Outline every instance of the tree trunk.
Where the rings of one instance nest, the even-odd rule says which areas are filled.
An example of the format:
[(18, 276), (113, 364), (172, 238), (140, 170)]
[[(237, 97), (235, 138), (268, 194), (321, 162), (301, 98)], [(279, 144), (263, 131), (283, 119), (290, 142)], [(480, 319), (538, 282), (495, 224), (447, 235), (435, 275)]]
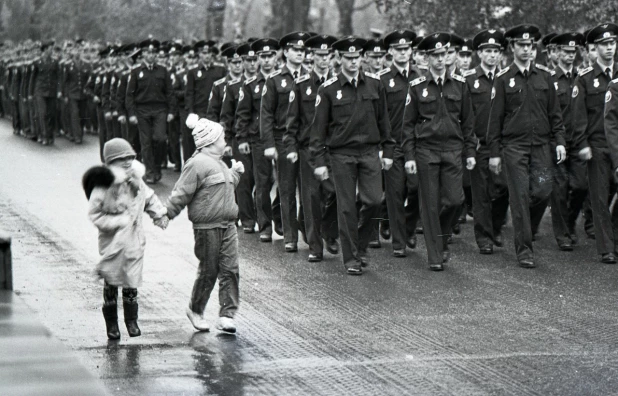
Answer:
[(270, 36), (278, 38), (293, 31), (306, 30), (308, 26), (308, 17), (311, 0), (271, 0), (271, 10), (272, 18), (270, 32)]
[(353, 21), (352, 17), (354, 12), (354, 6), (355, 0), (337, 0), (337, 4), (340, 16), (339, 19), (339, 34), (342, 36), (350, 35), (353, 34)]

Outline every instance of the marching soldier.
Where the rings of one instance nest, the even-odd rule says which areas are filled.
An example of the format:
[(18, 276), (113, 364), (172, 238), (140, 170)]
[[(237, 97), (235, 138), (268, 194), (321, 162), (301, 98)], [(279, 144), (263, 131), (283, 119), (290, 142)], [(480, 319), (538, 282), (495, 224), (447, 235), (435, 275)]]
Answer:
[(464, 200), (462, 186), (462, 155), (465, 155), (467, 169), (472, 170), (475, 164), (475, 150), (476, 140), (473, 134), (474, 119), (470, 94), (464, 78), (456, 74), (449, 74), (446, 63), (451, 37), (448, 33), (434, 33), (423, 39), (417, 48), (428, 53), (429, 73), (410, 82), (405, 106), (403, 126), (403, 148), (406, 161), (405, 170), (412, 175), (418, 172), (421, 213), (430, 269), (434, 271), (443, 271), (443, 263), (448, 261), (449, 253), (447, 241), (454, 221)]
[(57, 126), (55, 122), (56, 101), (57, 97), (61, 94), (60, 89), (58, 72), (59, 72), (58, 62), (52, 57), (53, 47), (53, 42), (48, 42), (41, 45), (41, 49), (42, 53), (40, 59), (34, 62), (33, 69), (29, 79), (29, 88), (28, 97), (34, 97), (40, 130), (41, 145), (50, 145), (54, 143), (54, 138), (55, 130)]
[(126, 94), (129, 76), (131, 75), (132, 70), (138, 67), (135, 63), (140, 51), (135, 44), (126, 44), (121, 51), (123, 57), (122, 61), (125, 65), (125, 70), (122, 71), (118, 77), (115, 101), (114, 107), (118, 114), (118, 121), (121, 127), (121, 134), (123, 138), (129, 142), (136, 153), (138, 153), (137, 158), (142, 158), (139, 154), (141, 151), (139, 136), (139, 131), (137, 125), (128, 122), (128, 116), (126, 104)]
[(603, 116), (606, 92), (610, 82), (616, 75), (616, 68), (614, 62), (614, 58), (616, 51), (616, 40), (618, 33), (618, 25), (607, 23), (595, 27), (587, 35), (587, 44), (594, 44), (597, 54), (597, 59), (591, 66), (580, 71), (572, 95), (573, 121), (573, 144), (581, 159), (588, 161), (588, 180), (597, 248), (597, 252), (601, 255), (601, 263), (616, 264), (615, 226), (617, 219), (612, 217), (609, 210), (609, 203), (613, 195), (613, 168), (604, 126)]
[(186, 126), (186, 120), (189, 114), (186, 104), (185, 97), (186, 88), (189, 70), (195, 67), (196, 57), (194, 48), (190, 45), (186, 45), (182, 47), (183, 58), (183, 62), (177, 66), (173, 72), (175, 76), (173, 87), (175, 99), (177, 100), (178, 113), (180, 117), (179, 121), (182, 149), (183, 162), (186, 162), (192, 155), (195, 150), (195, 145), (191, 129)]
[[(168, 146), (170, 159), (174, 164), (174, 172), (180, 172), (182, 167), (181, 150), (180, 143), (181, 145), (181, 134), (182, 126), (186, 120), (181, 119), (178, 108), (179, 108), (178, 101), (177, 104), (174, 116), (174, 120), (168, 123)], [(167, 53), (168, 57), (168, 70), (172, 85), (174, 96), (177, 100), (176, 94), (177, 90), (182, 82), (179, 80), (177, 75), (178, 67), (182, 65), (181, 57), (182, 45), (178, 43), (174, 42), (169, 44)]]
[[(330, 160), (333, 181), (336, 190), (339, 227), (343, 263), (349, 275), (362, 275), (362, 267), (369, 264), (367, 249), (374, 225), (376, 215), (381, 201), (382, 169), (387, 170), (392, 166), (393, 151), (395, 144), (391, 137), (384, 89), (378, 77), (370, 73), (360, 73), (360, 57), (366, 40), (350, 36), (335, 42), (332, 47), (340, 53), (342, 66), (341, 73), (327, 81), (319, 88), (316, 103), (315, 125), (310, 138), (310, 148), (315, 166), (315, 174), (321, 181), (329, 178), (327, 163), (327, 152)], [(356, 199), (357, 187), (362, 205), (358, 215), (356, 208)], [(379, 156), (380, 147), (383, 151), (382, 160)]]
[(313, 121), (315, 114), (315, 103), (318, 90), (321, 85), (332, 76), (329, 72), (329, 64), (333, 53), (332, 44), (338, 41), (336, 37), (325, 35), (319, 35), (311, 38), (305, 42), (305, 46), (313, 53), (313, 71), (297, 78), (293, 89), (289, 95), (289, 104), (287, 118), (287, 128), (282, 139), (288, 153), (286, 159), (294, 163), (298, 161), (301, 185), (300, 192), (304, 216), (307, 241), (309, 248), (308, 262), (318, 262), (323, 260), (324, 239), (328, 253), (338, 254), (338, 247), (336, 239), (338, 235), (336, 198), (334, 186), (331, 179), (320, 181), (314, 176), (314, 167), (309, 149), (310, 136), (313, 130)]
[(83, 140), (83, 135), (84, 125), (83, 121), (86, 117), (86, 96), (85, 89), (90, 70), (89, 66), (83, 61), (83, 54), (75, 49), (72, 54), (72, 58), (66, 66), (62, 84), (63, 88), (63, 98), (68, 104), (70, 118), (69, 128), (66, 132), (73, 140), (77, 144), (81, 144)]
[[(564, 130), (559, 104), (549, 68), (532, 63), (533, 49), (536, 37), (540, 36), (538, 28), (533, 25), (519, 25), (508, 30), (505, 34), (514, 55), (514, 62), (497, 74), (495, 82), (487, 138), (490, 154), (489, 166), (494, 173), (499, 174), (503, 157), (509, 192), (509, 197), (513, 222), (516, 253), (519, 265), (524, 268), (532, 268), (536, 266), (533, 254), (533, 233), (540, 221), (553, 187), (554, 162), (562, 163), (566, 156)], [(552, 141), (556, 144), (555, 154), (550, 150)]]

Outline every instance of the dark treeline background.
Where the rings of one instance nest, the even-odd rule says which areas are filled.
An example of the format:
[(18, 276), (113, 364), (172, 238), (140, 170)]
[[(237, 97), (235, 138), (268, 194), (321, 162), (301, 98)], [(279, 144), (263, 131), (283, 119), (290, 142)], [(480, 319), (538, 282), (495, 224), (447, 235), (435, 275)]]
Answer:
[(294, 30), (308, 30), (340, 35), (353, 34), (368, 36), (372, 27), (386, 31), (395, 28), (408, 28), (423, 33), (440, 30), (458, 33), (465, 37), (470, 37), (482, 28), (491, 27), (501, 29), (523, 22), (536, 23), (544, 31), (583, 30), (601, 22), (613, 21), (618, 14), (618, 0), (354, 0), (0, 0), (0, 39), (18, 41), (28, 39), (63, 39), (80, 38), (111, 41), (135, 41), (151, 36), (163, 39), (200, 39), (206, 37), (223, 40), (252, 36), (278, 36)]

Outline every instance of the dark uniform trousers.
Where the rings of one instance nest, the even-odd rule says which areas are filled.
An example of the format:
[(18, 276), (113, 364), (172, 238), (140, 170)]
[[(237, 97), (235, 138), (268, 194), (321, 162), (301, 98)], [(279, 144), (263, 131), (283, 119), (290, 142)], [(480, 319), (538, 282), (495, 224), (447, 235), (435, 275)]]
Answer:
[(139, 129), (137, 125), (132, 124), (127, 121), (125, 124), (121, 124), (121, 137), (129, 142), (132, 147), (137, 154), (137, 159), (141, 161), (141, 149), (139, 135)]
[(37, 110), (36, 110), (39, 120), (40, 134), (41, 138), (54, 140), (54, 136), (56, 112), (56, 97), (46, 97), (38, 95), (35, 98)]
[(590, 197), (593, 218), (597, 249), (598, 254), (614, 253), (616, 249), (618, 233), (618, 210), (610, 211), (608, 202), (613, 196), (612, 192), (615, 191), (615, 185), (613, 167), (608, 148), (603, 148), (591, 147), (592, 157), (588, 162), (588, 180), (590, 191), (595, 192)]
[(555, 237), (558, 243), (571, 242), (571, 235), (575, 233), (574, 229), (577, 217), (582, 209), (585, 199), (588, 193), (587, 170), (587, 165), (585, 161), (579, 158), (577, 150), (569, 150), (566, 161), (561, 164), (556, 165), (553, 190), (551, 197), (551, 209), (552, 225)]
[(297, 180), (299, 172), (298, 167), (298, 162), (292, 163), (285, 158), (286, 148), (283, 142), (283, 134), (274, 132), (275, 147), (278, 153), (281, 153), (281, 157), (275, 162), (277, 173), (278, 190), (280, 195), (281, 215), (285, 243), (297, 243), (299, 226), (298, 221), (298, 209), (296, 197), (296, 192)]
[[(311, 155), (308, 147), (299, 149), (299, 155), (300, 189), (304, 220), (305, 233), (310, 253), (320, 256), (323, 256), (323, 242), (322, 238), (334, 240), (338, 237), (337, 204), (334, 184), (331, 179), (327, 179), (321, 182), (314, 176), (314, 169), (311, 165)], [(332, 168), (330, 172), (332, 175)]]
[(22, 129), (27, 136), (35, 132), (31, 122), (30, 112), (28, 108), (28, 104), (27, 100), (20, 100), (15, 102), (17, 105), (18, 113), (15, 117), (18, 121), (18, 130)]
[(477, 151), (475, 168), (470, 172), (471, 182), (472, 205), (474, 217), (474, 229), (475, 239), (478, 247), (481, 248), (493, 246), (495, 237), (501, 234), (502, 227), (505, 225), (508, 211), (508, 191), (503, 171), (498, 175), (493, 174), (489, 169), (489, 162), (490, 154), (487, 146), (481, 146)]
[(464, 197), (462, 186), (463, 181), (462, 150), (440, 151), (421, 148), (416, 148), (416, 159), (419, 181), (420, 210), (427, 250), (429, 264), (441, 264), (443, 251), (448, 250), (447, 239), (451, 232), (453, 220), (459, 213)]
[(146, 167), (146, 176), (160, 175), (161, 170), (160, 166), (162, 162), (161, 158), (165, 155), (165, 146), (167, 122), (167, 111), (165, 106), (157, 105), (138, 105), (136, 110), (136, 116), (138, 120), (138, 125), (141, 149), (142, 159)]
[[(184, 163), (192, 156), (196, 149), (195, 143), (192, 134), (192, 130), (186, 126), (186, 121), (188, 117), (189, 113), (187, 109), (181, 108), (179, 112), (181, 120), (181, 136), (182, 152)], [(200, 115), (198, 114), (201, 118), (205, 116), (205, 114)]]
[(523, 147), (510, 145), (504, 147), (502, 152), (509, 192), (509, 199), (513, 224), (516, 254), (518, 260), (533, 259), (532, 231), (540, 222), (553, 188), (554, 165), (550, 144)]
[(393, 159), (393, 165), (389, 170), (384, 172), (385, 180), (385, 195), (392, 239), (392, 248), (396, 250), (399, 249), (405, 249), (407, 238), (414, 236), (419, 217), (418, 180), (418, 175), (411, 175), (406, 173), (404, 168), (405, 160), (403, 152), (400, 146), (396, 146), (394, 150)]
[(104, 161), (103, 156), (103, 150), (105, 143), (107, 140), (107, 127), (106, 122), (104, 116), (104, 111), (100, 103), (98, 103), (96, 109), (97, 117), (97, 121), (99, 129), (98, 130), (99, 144), (101, 161), (105, 162)]
[(250, 143), (251, 152), (253, 159), (253, 165), (255, 184), (255, 201), (257, 212), (258, 229), (260, 233), (268, 234), (272, 234), (273, 209), (270, 195), (273, 185), (273, 174), (272, 161), (268, 159), (264, 156), (264, 145), (258, 138), (254, 138)]
[[(175, 164), (175, 168), (180, 169), (182, 165), (180, 150), (180, 133), (182, 125), (179, 114), (175, 114), (175, 119), (168, 123), (167, 133), (168, 145), (168, 152), (171, 162)], [(166, 157), (163, 160), (164, 165), (166, 162)]]
[[(335, 187), (338, 212), (338, 223), (343, 261), (346, 268), (360, 266), (360, 256), (366, 255), (366, 250), (374, 229), (375, 219), (380, 207), (382, 195), (382, 172), (377, 146), (355, 155), (339, 154), (335, 152), (330, 152), (330, 159), (333, 181)], [(356, 202), (356, 196), (357, 186), (359, 199), (362, 204), (361, 209), (357, 213)]]
[(252, 154), (243, 154), (239, 152), (237, 139), (233, 138), (233, 156), (236, 161), (243, 163), (245, 171), (240, 177), (240, 179), (236, 189), (236, 196), (239, 212), (239, 218), (243, 227), (254, 228), (257, 221), (256, 208), (255, 202), (253, 196), (253, 192), (255, 185), (255, 180)]
[(86, 100), (70, 99), (68, 104), (69, 108), (70, 128), (70, 132), (75, 139), (82, 140), (83, 138), (83, 124), (86, 117)]

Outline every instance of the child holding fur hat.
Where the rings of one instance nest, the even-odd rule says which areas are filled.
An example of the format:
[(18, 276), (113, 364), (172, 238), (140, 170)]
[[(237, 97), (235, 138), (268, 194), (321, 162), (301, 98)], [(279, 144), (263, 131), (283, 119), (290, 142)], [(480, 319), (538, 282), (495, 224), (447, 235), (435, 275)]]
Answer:
[(89, 200), (89, 218), (99, 230), (99, 250), (102, 257), (97, 266), (97, 274), (104, 279), (104, 302), (103, 311), (109, 339), (119, 339), (120, 335), (117, 320), (117, 305), (118, 287), (122, 287), (122, 292), (125, 323), (130, 337), (140, 336), (141, 332), (137, 324), (138, 314), (137, 288), (141, 285), (145, 244), (142, 216), (145, 210), (159, 228), (165, 229), (169, 221), (166, 215), (167, 211), (153, 191), (142, 179), (145, 172), (145, 166), (135, 160), (137, 154), (126, 140), (119, 138), (114, 138), (105, 143), (103, 150), (105, 165), (94, 167), (87, 171), (82, 180), (83, 187)]
[(239, 302), (238, 236), (235, 223), (238, 213), (234, 192), (244, 168), (241, 162), (234, 161), (231, 170), (221, 159), (226, 147), (223, 127), (219, 124), (193, 114), (187, 118), (186, 125), (191, 128), (197, 151), (183, 166), (182, 173), (166, 203), (168, 217), (173, 220), (187, 205), (189, 218), (193, 224), (195, 243), (195, 253), (199, 261), (197, 276), (193, 288), (190, 303), (186, 310), (187, 315), (195, 329), (208, 332), (209, 326), (203, 315), (206, 306), (217, 279), (219, 279), (219, 296), (220, 310), (216, 328), (224, 332), (236, 333), (234, 318)]

